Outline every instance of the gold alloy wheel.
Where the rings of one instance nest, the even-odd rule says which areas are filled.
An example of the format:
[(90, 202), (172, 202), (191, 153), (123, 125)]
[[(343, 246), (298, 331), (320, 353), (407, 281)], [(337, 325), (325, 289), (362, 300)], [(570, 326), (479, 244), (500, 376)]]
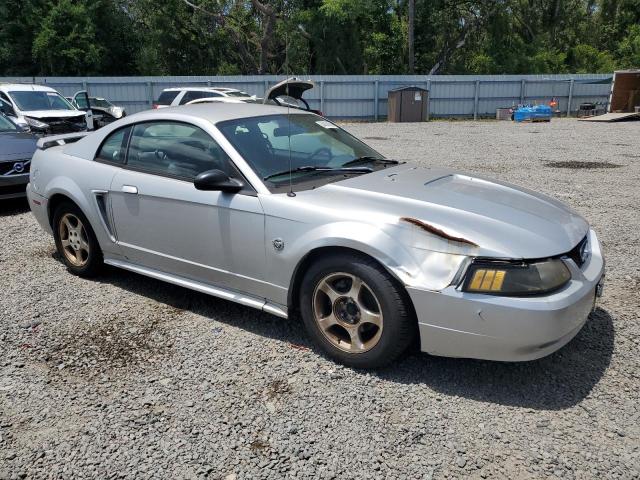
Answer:
[(58, 228), (58, 232), (65, 258), (75, 267), (83, 267), (87, 262), (89, 257), (90, 249), (87, 235), (84, 226), (79, 218), (71, 213), (67, 213), (60, 220)]
[(316, 286), (312, 297), (314, 318), (321, 331), (330, 343), (341, 350), (350, 353), (363, 353), (369, 351), (379, 342), (383, 327), (383, 316), (380, 304), (370, 287), (358, 276), (348, 273), (339, 272), (326, 275)]

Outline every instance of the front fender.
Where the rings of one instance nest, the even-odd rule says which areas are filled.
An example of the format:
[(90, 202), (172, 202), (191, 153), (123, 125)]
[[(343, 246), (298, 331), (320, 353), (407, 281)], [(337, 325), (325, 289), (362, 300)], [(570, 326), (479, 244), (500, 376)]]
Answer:
[[(328, 247), (347, 248), (361, 252), (377, 260), (385, 269), (405, 286), (438, 291), (449, 285), (466, 257), (462, 255), (438, 252), (410, 247), (400, 242), (384, 228), (366, 223), (353, 221), (338, 221), (308, 228), (308, 224), (294, 222), (288, 229), (288, 235), (280, 237), (271, 237), (281, 239), (285, 247), (279, 251), (274, 248), (268, 251), (267, 276), (275, 283), (289, 289), (300, 265), (311, 252)], [(267, 235), (274, 235), (275, 229), (267, 228)], [(286, 221), (278, 219), (277, 223)]]

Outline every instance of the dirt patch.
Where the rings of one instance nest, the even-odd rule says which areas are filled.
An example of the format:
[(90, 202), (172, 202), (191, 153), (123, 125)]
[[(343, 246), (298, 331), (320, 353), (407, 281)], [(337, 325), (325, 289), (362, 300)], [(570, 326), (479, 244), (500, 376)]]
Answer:
[(276, 380), (269, 383), (266, 390), (265, 394), (268, 399), (273, 399), (282, 395), (287, 394), (291, 392), (291, 388), (287, 381), (283, 380)]
[(45, 247), (37, 247), (32, 250), (32, 256), (40, 258), (50, 258), (61, 259), (54, 245), (50, 245)]
[(269, 443), (268, 443), (263, 440), (259, 439), (250, 443), (249, 448), (254, 452), (260, 454), (265, 454), (270, 450), (270, 446)]
[(173, 341), (168, 324), (182, 312), (174, 308), (166, 308), (156, 314), (144, 318), (136, 317), (128, 314), (107, 316), (97, 320), (87, 319), (83, 329), (79, 331), (77, 322), (44, 328), (36, 342), (35, 351), (52, 370), (58, 372), (73, 371), (77, 373), (94, 373), (123, 368), (151, 362), (170, 353), (173, 345)]
[(617, 168), (622, 167), (622, 165), (606, 162), (585, 162), (577, 161), (571, 160), (573, 161), (563, 161), (549, 162), (544, 165), (554, 168), (581, 169), (596, 169), (613, 168)]

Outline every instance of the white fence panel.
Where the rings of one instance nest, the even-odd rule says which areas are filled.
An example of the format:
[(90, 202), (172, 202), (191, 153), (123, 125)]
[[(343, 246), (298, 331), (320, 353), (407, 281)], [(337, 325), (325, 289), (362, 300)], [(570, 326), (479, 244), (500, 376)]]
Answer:
[[(305, 95), (312, 108), (322, 110), (327, 117), (372, 120), (384, 119), (387, 114), (387, 98), (389, 90), (405, 86), (418, 86), (429, 90), (429, 111), (431, 117), (493, 117), (497, 108), (506, 107), (520, 103), (548, 102), (554, 96), (559, 102), (560, 110), (566, 114), (570, 99), (570, 112), (575, 112), (582, 102), (596, 102), (607, 104), (612, 74), (576, 74), (572, 75), (480, 75), (476, 76), (454, 75), (430, 76), (416, 75), (380, 76), (352, 75), (315, 75), (303, 77), (316, 81), (316, 87)], [(67, 96), (72, 96), (77, 90), (87, 89), (92, 96), (104, 97), (116, 104), (125, 107), (129, 114), (148, 109), (164, 88), (189, 85), (234, 87), (258, 96), (263, 96), (266, 89), (285, 78), (281, 76), (256, 76), (120, 77), (14, 77), (0, 78), (0, 82), (36, 83), (49, 85)]]

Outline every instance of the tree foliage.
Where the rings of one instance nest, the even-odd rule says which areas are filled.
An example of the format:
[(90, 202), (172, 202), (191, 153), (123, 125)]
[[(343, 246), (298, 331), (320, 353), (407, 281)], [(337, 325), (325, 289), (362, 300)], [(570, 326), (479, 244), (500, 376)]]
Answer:
[[(212, 74), (395, 74), (408, 73), (408, 0), (162, 0), (2, 0), (0, 9), (0, 75), (189, 75)], [(610, 72), (614, 69), (640, 67), (640, 0), (415, 0), (414, 38), (415, 72), (422, 74), (468, 73), (481, 74), (520, 73)]]

